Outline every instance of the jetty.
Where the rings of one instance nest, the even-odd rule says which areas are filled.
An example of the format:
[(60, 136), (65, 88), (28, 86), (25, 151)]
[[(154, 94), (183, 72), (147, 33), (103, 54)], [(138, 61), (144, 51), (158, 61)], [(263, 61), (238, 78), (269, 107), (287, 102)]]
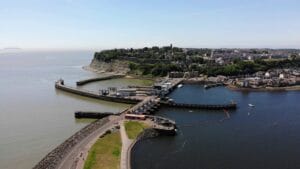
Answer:
[(84, 85), (88, 83), (93, 82), (100, 81), (113, 79), (125, 77), (125, 75), (121, 75), (122, 74), (118, 75), (113, 75), (102, 77), (91, 78), (83, 80), (78, 81), (75, 83), (79, 86)]
[(177, 103), (164, 101), (160, 101), (160, 104), (164, 106), (174, 107), (181, 108), (190, 108), (199, 109), (214, 110), (235, 109), (237, 108), (237, 104), (236, 103), (222, 104), (193, 104), (181, 103)]
[(79, 95), (92, 98), (99, 99), (101, 100), (115, 102), (119, 103), (136, 104), (142, 101), (142, 99), (125, 97), (121, 97), (113, 96), (103, 95), (99, 93), (82, 89), (78, 89), (74, 87), (68, 86), (65, 85), (63, 80), (61, 79), (55, 83), (55, 88), (63, 91)]

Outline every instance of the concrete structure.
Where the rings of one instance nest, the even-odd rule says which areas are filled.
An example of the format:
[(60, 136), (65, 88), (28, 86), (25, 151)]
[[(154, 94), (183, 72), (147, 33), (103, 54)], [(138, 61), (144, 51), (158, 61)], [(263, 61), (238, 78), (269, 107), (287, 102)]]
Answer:
[(79, 86), (92, 82), (99, 81), (108, 80), (112, 79), (125, 77), (125, 75), (111, 75), (109, 76), (101, 77), (93, 78), (82, 80), (76, 82), (77, 85)]
[(142, 99), (132, 98), (117, 97), (102, 95), (98, 94), (98, 93), (86, 90), (74, 88), (75, 87), (66, 86), (64, 85), (64, 81), (62, 80), (60, 80), (55, 83), (55, 84), (56, 89), (62, 90), (70, 93), (77, 94), (83, 96), (97, 99), (114, 102), (122, 103), (135, 104), (141, 101), (142, 101)]

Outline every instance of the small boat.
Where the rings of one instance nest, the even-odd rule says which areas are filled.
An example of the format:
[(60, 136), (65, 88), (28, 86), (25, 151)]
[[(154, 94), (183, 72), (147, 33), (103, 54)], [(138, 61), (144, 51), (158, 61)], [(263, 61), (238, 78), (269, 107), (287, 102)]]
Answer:
[(180, 84), (176, 87), (180, 88), (183, 87), (183, 86), (184, 85)]
[(254, 107), (256, 106), (252, 104), (248, 104), (249, 107)]

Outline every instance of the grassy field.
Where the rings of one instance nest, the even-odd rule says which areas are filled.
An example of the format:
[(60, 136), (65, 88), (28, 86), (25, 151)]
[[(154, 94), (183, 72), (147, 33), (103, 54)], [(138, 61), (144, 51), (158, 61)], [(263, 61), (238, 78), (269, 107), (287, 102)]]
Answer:
[(104, 137), (97, 140), (97, 141), (92, 147), (88, 155), (86, 162), (85, 161), (84, 169), (119, 169), (120, 167), (121, 145), (122, 147), (121, 137), (119, 132), (116, 132), (109, 134)]
[(127, 134), (129, 138), (130, 139), (134, 139), (146, 128), (147, 128), (149, 127), (145, 124), (141, 122), (133, 121), (126, 121), (125, 124), (125, 129)]

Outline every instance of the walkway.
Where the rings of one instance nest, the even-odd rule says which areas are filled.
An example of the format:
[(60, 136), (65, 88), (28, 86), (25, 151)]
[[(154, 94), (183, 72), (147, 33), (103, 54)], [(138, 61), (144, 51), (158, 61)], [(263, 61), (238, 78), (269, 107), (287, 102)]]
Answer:
[(133, 140), (129, 139), (126, 132), (124, 125), (124, 121), (120, 121), (120, 131), (122, 142), (121, 160), (120, 169), (129, 169), (130, 163), (129, 165), (130, 161), (130, 154), (128, 152), (132, 143), (133, 143)]

